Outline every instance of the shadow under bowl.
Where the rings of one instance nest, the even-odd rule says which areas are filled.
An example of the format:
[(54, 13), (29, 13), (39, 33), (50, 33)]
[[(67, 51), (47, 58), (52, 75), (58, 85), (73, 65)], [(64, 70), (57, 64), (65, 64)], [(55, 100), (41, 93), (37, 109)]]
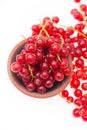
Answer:
[[(25, 88), (23, 84), (18, 78), (15, 73), (12, 72), (10, 67), (12, 62), (14, 62), (17, 54), (19, 54), (22, 49), (23, 48), (25, 43), (26, 43), (26, 40), (23, 40), (21, 41), (14, 47), (10, 53), (9, 58), (8, 56), (7, 68), (8, 74), (10, 79), (16, 88), (22, 92), (23, 93), (29, 96), (37, 98), (46, 98), (54, 96), (58, 94), (63, 90), (66, 88), (69, 83), (71, 78), (72, 72), (71, 72), (70, 76), (66, 76), (62, 82), (55, 82), (53, 87), (46, 91), (45, 93), (41, 94), (37, 92), (30, 92)], [(68, 59), (69, 61), (69, 66), (71, 66), (71, 71), (72, 69), (72, 63), (70, 55)]]

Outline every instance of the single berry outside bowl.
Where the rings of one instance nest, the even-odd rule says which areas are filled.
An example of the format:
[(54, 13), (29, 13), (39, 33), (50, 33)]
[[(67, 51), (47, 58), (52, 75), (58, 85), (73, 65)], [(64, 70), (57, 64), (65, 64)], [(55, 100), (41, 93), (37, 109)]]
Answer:
[(20, 52), (24, 46), (26, 42), (26, 40), (23, 40), (21, 41), (14, 47), (10, 53), (9, 58), (8, 56), (7, 68), (8, 74), (10, 79), (16, 88), (22, 92), (23, 93), (29, 96), (37, 98), (48, 98), (59, 94), (60, 92), (66, 88), (70, 81), (72, 73), (72, 65), (71, 56), (68, 57), (69, 65), (71, 68), (71, 72), (69, 76), (65, 76), (64, 80), (61, 82), (55, 83), (52, 88), (51, 88), (47, 91), (45, 93), (31, 92), (26, 89), (23, 84), (18, 78), (16, 74), (11, 71), (11, 63), (15, 61), (16, 55), (20, 53)]

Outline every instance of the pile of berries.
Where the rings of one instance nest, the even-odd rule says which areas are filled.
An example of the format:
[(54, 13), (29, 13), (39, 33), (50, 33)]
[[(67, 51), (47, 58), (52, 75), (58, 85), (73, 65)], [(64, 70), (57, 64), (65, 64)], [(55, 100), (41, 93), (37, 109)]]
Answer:
[[(75, 104), (74, 105), (75, 107), (73, 111), (73, 115), (76, 117), (81, 117), (83, 121), (87, 121), (87, 31), (86, 33), (87, 25), (87, 5), (79, 3), (82, 1), (80, 0), (74, 0), (77, 4), (78, 2), (79, 9), (77, 10), (78, 9), (73, 9), (72, 8), (71, 13), (75, 19), (76, 20), (78, 21), (74, 27), (74, 31), (76, 31), (77, 32), (73, 38), (74, 43), (73, 45), (73, 49), (72, 54), (71, 52), (73, 63), (72, 61), (73, 65), (73, 70), (72, 77), (70, 83), (70, 85), (68, 89), (62, 91), (60, 95), (61, 96), (69, 103)], [(69, 91), (70, 88), (70, 93)]]
[(71, 43), (69, 43), (67, 38), (71, 39), (70, 38), (70, 34), (71, 35), (75, 32), (70, 29), (65, 30), (62, 28), (56, 26), (59, 21), (59, 18), (55, 16), (56, 17), (51, 18), (47, 17), (43, 18), (43, 21), (36, 25), (33, 25), (31, 29), (32, 29), (32, 36), (28, 37), (25, 41), (25, 43), (22, 49), (19, 54), (16, 55), (16, 57), (15, 61), (11, 64), (11, 68), (12, 72), (16, 73), (16, 74), (20, 79), (27, 90), (31, 92), (35, 92), (42, 93), (42, 94), (51, 90), (51, 88), (55, 86), (55, 84), (62, 82), (66, 77), (70, 76), (71, 72), (71, 68), (69, 65), (69, 55), (71, 52), (73, 47)]
[(73, 0), (78, 4), (79, 8), (80, 9), (72, 9), (71, 12), (72, 16), (74, 17), (76, 21), (78, 21), (74, 27), (70, 26), (70, 27), (63, 25), (59, 24), (60, 19), (56, 16), (51, 18), (47, 17), (43, 18), (43, 20), (38, 24), (32, 26), (32, 35), (29, 37), (25, 39), (25, 43), (22, 49), (19, 54), (16, 55), (16, 57), (15, 61), (11, 64), (11, 68), (12, 72), (14, 72), (24, 85), (24, 86), (28, 91), (33, 92), (37, 92), (42, 94), (46, 92), (51, 90), (51, 88), (55, 86), (56, 83), (60, 83), (61, 82), (67, 77), (71, 74), (71, 68), (69, 65), (69, 56), (70, 54), (72, 58), (73, 70), (72, 76), (69, 87), (70, 91), (72, 91), (73, 95), (70, 95), (68, 89), (63, 90), (59, 95), (65, 99), (68, 103), (72, 103), (76, 106), (74, 110), (73, 111), (73, 115), (76, 117), (80, 117), (85, 121), (87, 121), (87, 69), (87, 31), (86, 33), (87, 25), (87, 5), (83, 4), (81, 4), (81, 0)]

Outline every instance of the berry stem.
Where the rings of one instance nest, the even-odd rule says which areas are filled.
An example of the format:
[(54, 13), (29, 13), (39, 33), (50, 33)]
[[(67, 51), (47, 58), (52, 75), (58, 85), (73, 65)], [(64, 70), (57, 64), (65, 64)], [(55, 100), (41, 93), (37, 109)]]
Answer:
[(83, 33), (76, 29), (71, 27), (66, 27), (78, 33), (84, 37), (87, 38), (87, 36)]
[(25, 40), (27, 40), (27, 38), (23, 35), (20, 36)]
[[(70, 29), (76, 32), (77, 32), (84, 37), (87, 38), (87, 36), (83, 33), (76, 29), (72, 27), (66, 26), (61, 24), (57, 24), (60, 26), (65, 28)], [(87, 20), (86, 23), (87, 25)]]
[(87, 28), (87, 18), (84, 22), (84, 23)]
[(79, 108), (81, 107), (77, 105), (72, 102), (69, 101), (60, 94), (59, 95), (60, 97), (64, 99), (67, 103), (74, 105), (74, 106)]
[(42, 28), (42, 32), (43, 30), (48, 38), (49, 36), (49, 35), (46, 29), (45, 30), (45, 26), (42, 24), (40, 24)]
[(40, 20), (40, 25), (42, 28), (40, 31), (39, 35), (38, 36), (38, 40), (39, 38), (41, 35), (41, 34), (43, 30), (48, 38), (49, 36), (49, 35), (46, 29), (45, 28), (47, 24), (50, 20), (48, 20), (45, 24), (44, 26), (41, 22)]
[(34, 76), (30, 65), (28, 63), (28, 68), (30, 72), (31, 78), (32, 76), (32, 80), (36, 77)]
[(53, 70), (52, 67), (50, 67), (49, 72), (50, 74)]
[(64, 40), (61, 34), (59, 32), (58, 34), (60, 37), (61, 41), (60, 48), (62, 48), (64, 43)]
[(61, 61), (59, 54), (56, 54), (57, 60), (60, 61)]

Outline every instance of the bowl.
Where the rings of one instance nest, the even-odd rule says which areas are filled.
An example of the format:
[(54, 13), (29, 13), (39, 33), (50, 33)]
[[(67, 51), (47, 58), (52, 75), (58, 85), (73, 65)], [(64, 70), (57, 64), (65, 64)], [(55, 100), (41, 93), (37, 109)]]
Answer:
[[(12, 72), (10, 67), (12, 62), (16, 60), (15, 59), (16, 55), (20, 52), (26, 42), (26, 40), (23, 40), (19, 42), (12, 50), (9, 55), (7, 65), (7, 69), (9, 77), (11, 81), (17, 89), (21, 91), (23, 93), (29, 96), (37, 98), (46, 98), (54, 96), (58, 94), (63, 90), (66, 88), (70, 81), (72, 73), (72, 69), (71, 69), (71, 73), (68, 77), (67, 75), (62, 82), (54, 84), (54, 85), (50, 90), (45, 93), (41, 94), (36, 92), (30, 92), (24, 87), (22, 82), (20, 82), (15, 73)], [(71, 67), (72, 68), (72, 65), (71, 56), (68, 57), (69, 63), (69, 64)]]

